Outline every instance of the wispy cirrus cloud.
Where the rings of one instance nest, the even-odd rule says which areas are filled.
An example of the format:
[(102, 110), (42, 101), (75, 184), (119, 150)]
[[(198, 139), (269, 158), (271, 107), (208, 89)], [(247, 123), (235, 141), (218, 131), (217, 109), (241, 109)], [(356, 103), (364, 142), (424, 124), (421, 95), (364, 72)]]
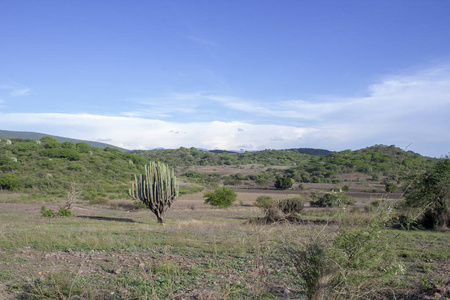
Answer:
[(290, 100), (272, 101), (268, 104), (262, 102), (243, 99), (235, 97), (210, 96), (208, 97), (228, 108), (266, 117), (282, 117), (288, 119), (293, 119), (313, 121), (324, 124), (331, 123), (354, 123), (355, 119), (381, 123), (387, 120), (404, 117), (418, 112), (423, 113), (432, 112), (441, 107), (447, 107), (450, 102), (450, 67), (441, 68), (429, 69), (410, 75), (399, 75), (387, 77), (379, 82), (368, 87), (367, 96), (355, 98), (338, 98), (328, 97), (324, 99), (318, 98), (310, 100)]
[(0, 90), (2, 90), (6, 92), (5, 97), (13, 98), (16, 97), (26, 96), (30, 95), (31, 89), (25, 86), (15, 83), (11, 83), (7, 84), (4, 84), (0, 85)]
[(211, 40), (190, 35), (191, 36), (187, 36), (188, 39), (196, 43), (206, 47), (211, 48), (219, 46), (219, 44), (218, 43)]

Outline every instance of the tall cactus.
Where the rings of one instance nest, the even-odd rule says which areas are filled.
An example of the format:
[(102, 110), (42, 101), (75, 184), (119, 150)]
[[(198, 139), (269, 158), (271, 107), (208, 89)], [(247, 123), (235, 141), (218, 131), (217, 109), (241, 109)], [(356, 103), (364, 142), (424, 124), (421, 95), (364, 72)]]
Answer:
[(179, 193), (179, 189), (173, 168), (168, 167), (167, 165), (159, 162), (151, 162), (145, 166), (145, 173), (140, 175), (139, 177), (135, 176), (135, 181), (129, 191), (130, 194), (133, 199), (140, 201), (148, 207), (156, 216), (159, 223), (163, 224), (163, 215), (171, 206)]

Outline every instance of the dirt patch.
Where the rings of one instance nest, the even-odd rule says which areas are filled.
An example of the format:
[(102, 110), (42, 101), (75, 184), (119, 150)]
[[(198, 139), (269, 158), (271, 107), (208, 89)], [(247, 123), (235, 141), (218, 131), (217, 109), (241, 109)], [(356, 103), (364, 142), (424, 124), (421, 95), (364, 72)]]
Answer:
[(20, 198), (18, 197), (22, 196), (22, 194), (14, 193), (10, 193), (12, 194), (6, 193), (7, 194), (0, 193), (0, 198)]

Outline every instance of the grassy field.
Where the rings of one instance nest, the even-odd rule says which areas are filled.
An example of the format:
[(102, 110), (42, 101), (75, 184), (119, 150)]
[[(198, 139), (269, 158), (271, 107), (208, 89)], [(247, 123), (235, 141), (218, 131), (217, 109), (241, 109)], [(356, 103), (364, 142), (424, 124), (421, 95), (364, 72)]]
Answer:
[[(333, 237), (339, 229), (339, 214), (336, 210), (306, 208), (301, 222), (283, 222), (263, 224), (256, 221), (263, 215), (253, 204), (258, 196), (269, 194), (278, 199), (297, 196), (299, 192), (256, 191), (239, 191), (236, 205), (227, 209), (217, 209), (203, 203), (202, 193), (181, 196), (167, 213), (164, 226), (157, 225), (155, 216), (145, 209), (136, 209), (131, 200), (115, 200), (104, 206), (93, 206), (84, 201), (77, 202), (73, 210), (75, 216), (46, 218), (40, 214), (42, 203), (21, 201), (18, 195), (3, 196), (0, 205), (0, 299), (306, 299), (305, 282), (299, 274), (288, 248), (296, 247), (301, 250), (314, 236)], [(381, 238), (389, 248), (389, 254), (402, 270), (385, 284), (380, 295), (388, 299), (444, 299), (449, 287), (450, 259), (450, 236), (449, 232), (425, 231), (412, 231), (384, 229)], [(362, 224), (372, 216), (362, 210), (345, 213), (351, 224)], [(44, 205), (57, 211), (63, 202)], [(361, 199), (356, 203), (361, 207), (371, 199)], [(358, 298), (358, 294), (353, 294), (343, 298)]]

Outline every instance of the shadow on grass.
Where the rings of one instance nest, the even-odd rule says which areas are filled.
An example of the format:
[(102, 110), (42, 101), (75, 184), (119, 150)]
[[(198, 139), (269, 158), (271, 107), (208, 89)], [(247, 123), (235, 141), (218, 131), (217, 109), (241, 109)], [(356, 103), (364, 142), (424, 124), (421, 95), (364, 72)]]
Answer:
[(94, 216), (76, 216), (79, 218), (83, 218), (95, 220), (113, 221), (117, 222), (132, 223), (141, 223), (143, 222), (139, 222), (132, 219), (126, 218), (116, 218), (112, 217)]

